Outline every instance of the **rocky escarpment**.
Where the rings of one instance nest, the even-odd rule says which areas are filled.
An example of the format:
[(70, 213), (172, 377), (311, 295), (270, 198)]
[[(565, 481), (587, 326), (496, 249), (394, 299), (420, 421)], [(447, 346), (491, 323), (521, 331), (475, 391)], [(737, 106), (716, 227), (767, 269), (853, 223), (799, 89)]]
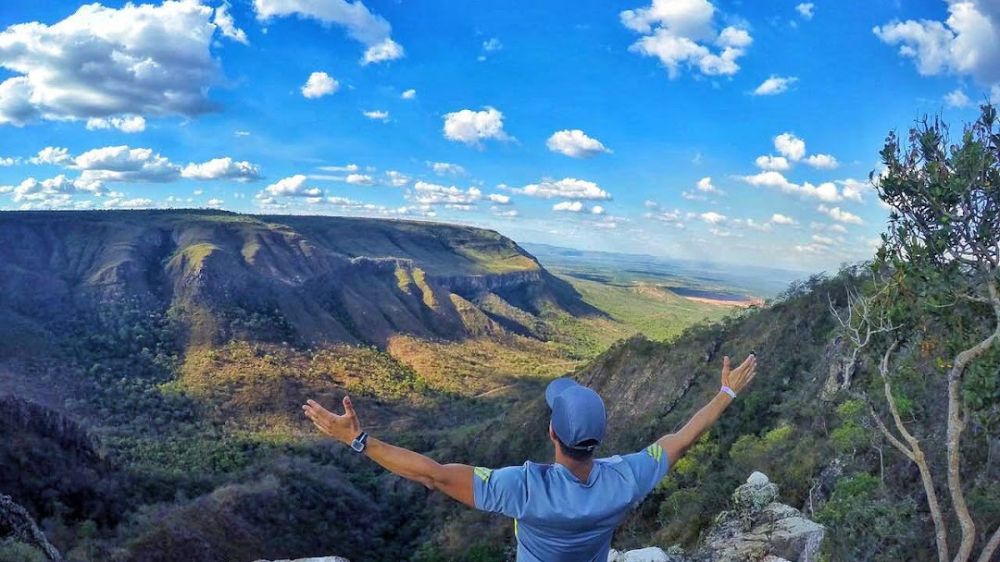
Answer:
[(21, 553), (40, 552), (47, 560), (62, 560), (59, 552), (48, 540), (27, 511), (8, 496), (0, 494), (0, 547), (6, 547), (12, 551)]
[(676, 546), (666, 551), (652, 547), (624, 552), (612, 551), (608, 562), (812, 562), (816, 561), (826, 532), (824, 527), (810, 520), (795, 508), (778, 502), (778, 487), (762, 473), (756, 471), (731, 495), (732, 509), (719, 514), (696, 549), (689, 553)]
[[(452, 225), (340, 217), (252, 216), (224, 212), (171, 210), (167, 211), (22, 212), (0, 213), (0, 315), (16, 320), (20, 329), (55, 330), (55, 322), (75, 307), (135, 301), (151, 308), (177, 310), (188, 323), (193, 342), (214, 343), (234, 336), (231, 317), (253, 315), (281, 328), (279, 337), (311, 342), (339, 342), (384, 345), (392, 335), (405, 334), (426, 338), (457, 339), (475, 335), (478, 324), (470, 323), (454, 301), (453, 294), (474, 305), (486, 299), (498, 299), (529, 316), (551, 308), (575, 314), (596, 314), (573, 289), (544, 270), (533, 257), (510, 240), (493, 231)], [(496, 306), (488, 314), (500, 323), (515, 326), (525, 321), (516, 314), (503, 315)]]

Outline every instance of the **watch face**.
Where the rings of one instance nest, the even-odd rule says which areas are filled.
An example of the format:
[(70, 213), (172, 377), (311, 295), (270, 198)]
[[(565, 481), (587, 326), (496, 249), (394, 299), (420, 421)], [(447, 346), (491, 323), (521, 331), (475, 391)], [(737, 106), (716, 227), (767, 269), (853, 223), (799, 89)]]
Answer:
[(359, 441), (360, 440), (355, 439), (351, 444), (352, 449), (358, 452), (361, 452), (364, 448), (364, 443)]

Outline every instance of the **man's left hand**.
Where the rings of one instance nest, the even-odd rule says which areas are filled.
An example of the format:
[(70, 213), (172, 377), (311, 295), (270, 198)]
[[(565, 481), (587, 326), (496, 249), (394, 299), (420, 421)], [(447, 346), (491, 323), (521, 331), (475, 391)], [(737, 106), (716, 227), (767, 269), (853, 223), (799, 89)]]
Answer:
[(344, 414), (340, 415), (331, 412), (315, 401), (310, 399), (302, 407), (305, 414), (321, 432), (344, 443), (350, 444), (361, 432), (361, 425), (349, 397), (345, 396), (343, 400)]

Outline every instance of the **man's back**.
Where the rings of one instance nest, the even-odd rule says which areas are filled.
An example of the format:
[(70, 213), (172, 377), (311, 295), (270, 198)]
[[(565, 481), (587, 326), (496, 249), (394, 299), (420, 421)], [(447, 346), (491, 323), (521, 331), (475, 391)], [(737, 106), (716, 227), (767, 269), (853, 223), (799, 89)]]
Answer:
[(638, 453), (595, 460), (587, 482), (582, 482), (567, 468), (557, 463), (552, 465), (527, 462), (521, 466), (492, 470), (476, 467), (474, 479), (475, 504), (478, 509), (501, 513), (515, 520), (515, 532), (518, 544), (518, 562), (563, 562), (606, 561), (614, 531), (631, 509), (647, 495), (667, 472), (669, 463), (661, 447), (655, 444)]

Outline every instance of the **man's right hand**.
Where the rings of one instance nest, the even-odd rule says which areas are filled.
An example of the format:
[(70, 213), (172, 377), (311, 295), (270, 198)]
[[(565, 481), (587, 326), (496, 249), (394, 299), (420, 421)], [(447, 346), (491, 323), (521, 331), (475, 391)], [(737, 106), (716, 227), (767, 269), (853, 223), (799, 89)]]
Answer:
[(727, 386), (737, 393), (741, 392), (749, 383), (754, 377), (756, 373), (756, 356), (750, 353), (744, 362), (734, 369), (731, 368), (729, 355), (723, 358), (723, 363), (721, 379), (722, 386)]

